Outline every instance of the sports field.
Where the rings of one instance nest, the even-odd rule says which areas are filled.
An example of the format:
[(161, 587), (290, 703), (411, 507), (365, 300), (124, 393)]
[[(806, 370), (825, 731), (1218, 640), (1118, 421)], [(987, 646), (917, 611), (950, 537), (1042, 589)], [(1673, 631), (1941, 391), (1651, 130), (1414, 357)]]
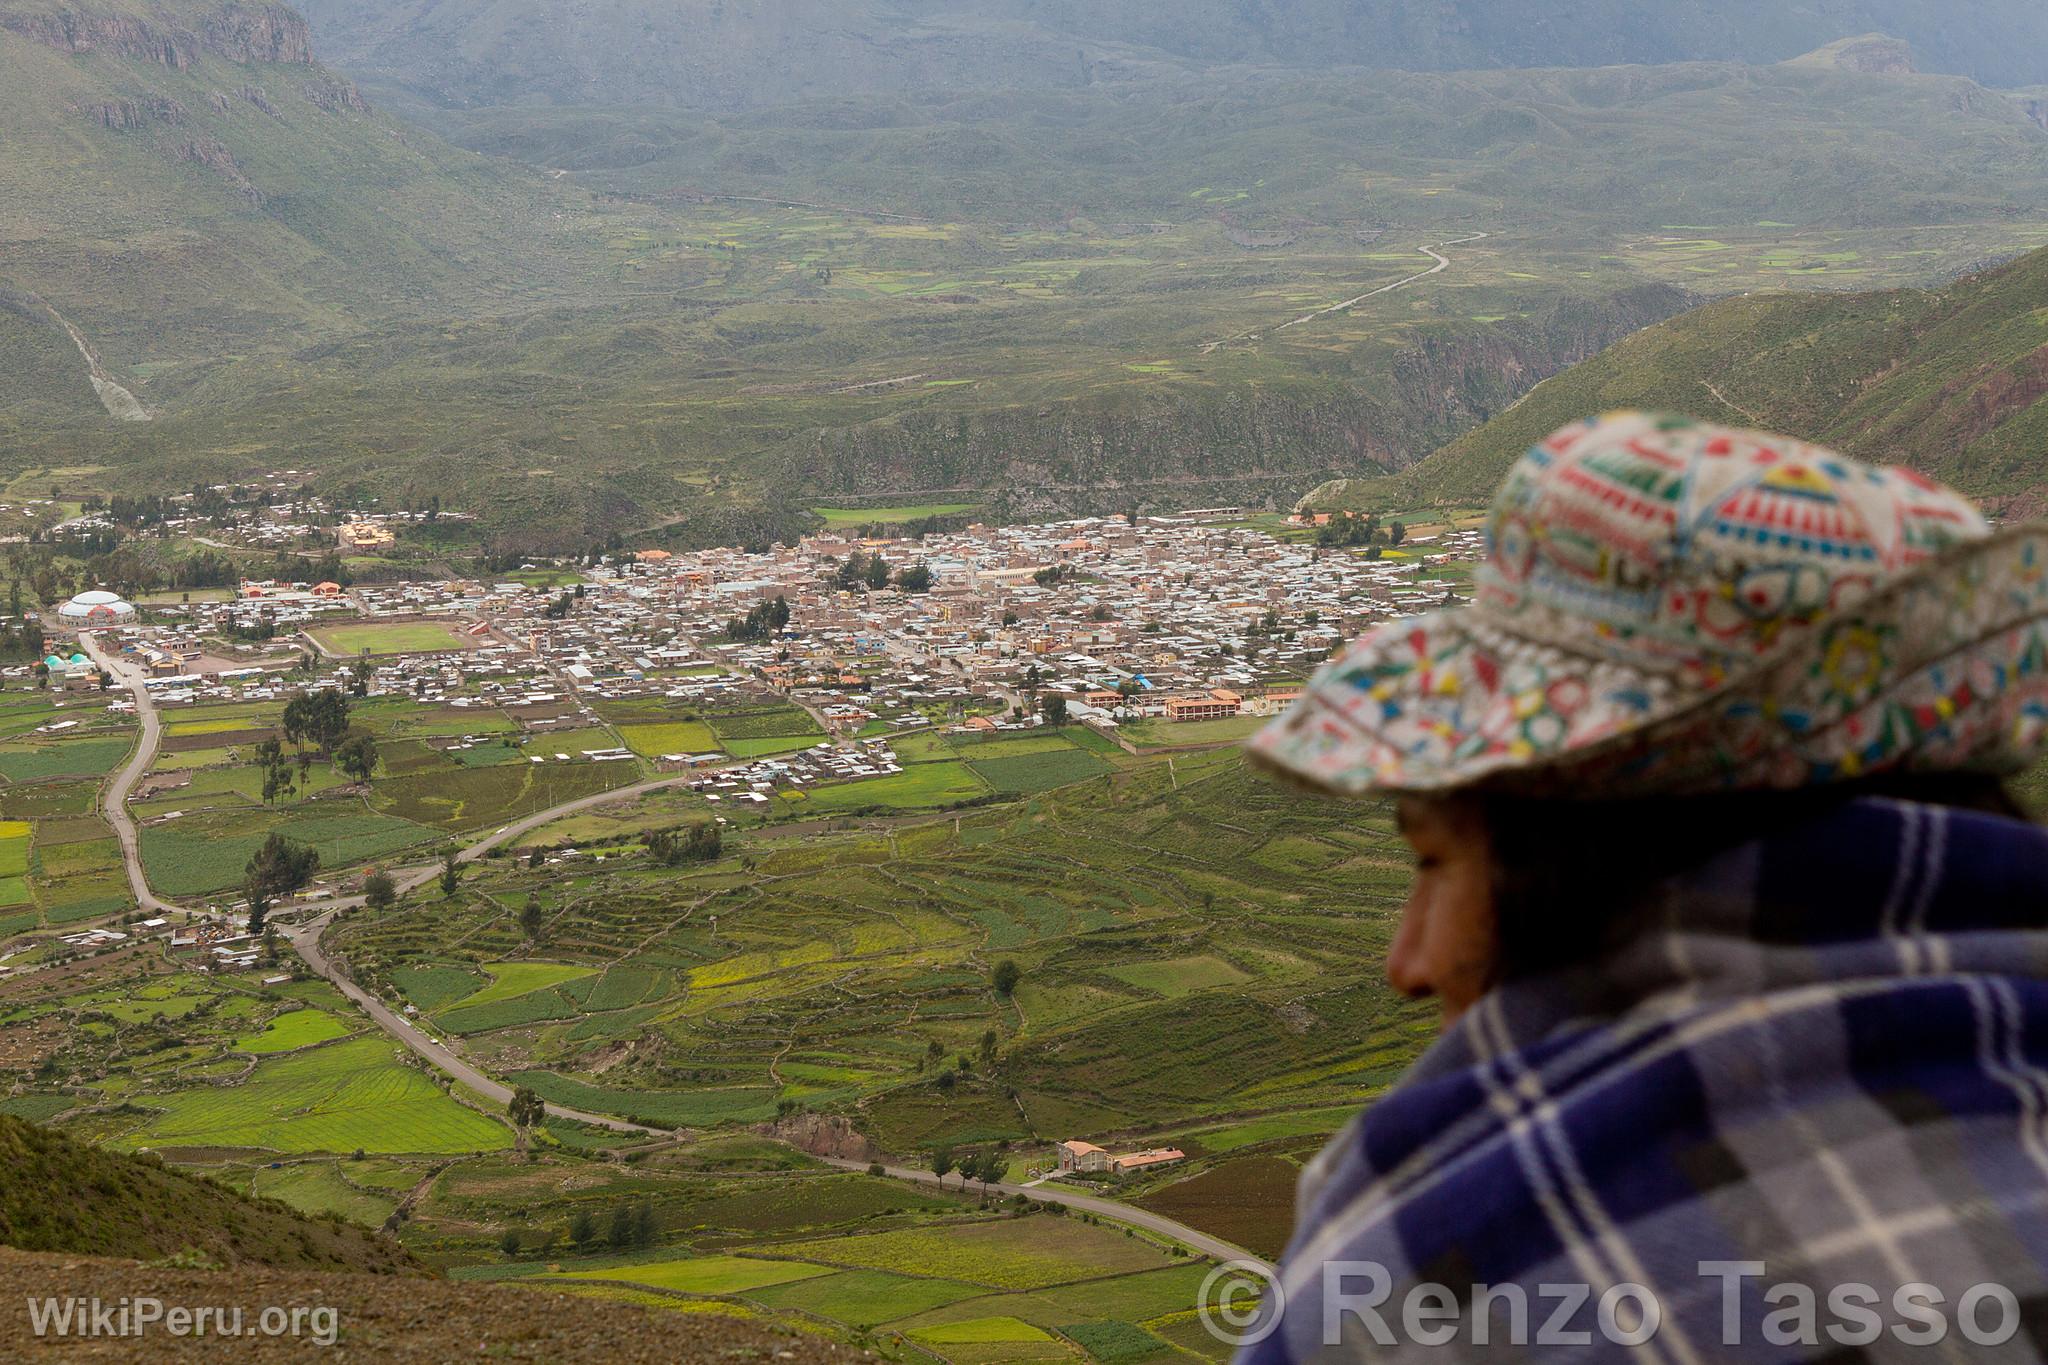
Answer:
[(348, 657), (367, 652), (373, 655), (413, 653), (447, 652), (467, 649), (470, 643), (455, 623), (436, 621), (409, 622), (361, 622), (315, 627), (307, 633), (330, 655)]

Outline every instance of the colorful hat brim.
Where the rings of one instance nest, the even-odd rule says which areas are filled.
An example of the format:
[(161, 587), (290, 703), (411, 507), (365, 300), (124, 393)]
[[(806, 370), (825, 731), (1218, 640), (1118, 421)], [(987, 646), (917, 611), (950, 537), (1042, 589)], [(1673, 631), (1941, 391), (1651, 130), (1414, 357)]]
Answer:
[(1788, 634), (1764, 659), (1721, 680), (1681, 671), (1666, 673), (1517, 632), (1474, 607), (1457, 608), (1378, 626), (1317, 673), (1295, 706), (1252, 738), (1247, 749), (1257, 763), (1334, 794), (1439, 793), (1468, 788), (1580, 797), (1697, 793), (1753, 787), (1796, 787), (1897, 769), (2010, 771), (2030, 758), (2048, 722), (2048, 526), (2028, 524), (1952, 547), (1843, 609)]

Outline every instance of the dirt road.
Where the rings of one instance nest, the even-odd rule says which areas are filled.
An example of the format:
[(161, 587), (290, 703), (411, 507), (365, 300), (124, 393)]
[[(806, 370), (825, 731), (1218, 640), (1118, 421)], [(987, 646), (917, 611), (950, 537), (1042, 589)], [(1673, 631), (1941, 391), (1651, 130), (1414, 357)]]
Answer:
[(80, 644), (91, 659), (115, 678), (133, 696), (141, 731), (134, 753), (107, 784), (102, 797), (104, 816), (120, 843), (131, 891), (140, 907), (160, 913), (180, 908), (157, 897), (148, 885), (140, 854), (138, 829), (127, 807), (128, 796), (154, 762), (161, 739), (161, 722), (140, 670), (105, 652), (92, 632), (83, 633)]

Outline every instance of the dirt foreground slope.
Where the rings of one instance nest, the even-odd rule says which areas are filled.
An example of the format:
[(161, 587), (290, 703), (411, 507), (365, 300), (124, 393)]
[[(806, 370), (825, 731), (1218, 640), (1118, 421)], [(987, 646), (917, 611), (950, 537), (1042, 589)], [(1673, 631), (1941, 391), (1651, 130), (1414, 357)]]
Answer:
[[(748, 1361), (771, 1365), (856, 1365), (866, 1353), (804, 1335), (713, 1313), (651, 1310), (629, 1304), (512, 1287), (375, 1275), (337, 1274), (244, 1267), (225, 1272), (168, 1269), (122, 1260), (24, 1253), (0, 1247), (0, 1361), (387, 1361), (439, 1365), (465, 1359), (631, 1365)], [(103, 1307), (147, 1297), (167, 1308), (241, 1310), (243, 1336), (175, 1336), (161, 1322), (140, 1335), (36, 1334), (28, 1304), (50, 1297), (96, 1299)], [(289, 1314), (294, 1307), (333, 1309), (332, 1346), (316, 1345), (321, 1327), (306, 1313), (299, 1337), (259, 1335), (259, 1315), (268, 1307)]]

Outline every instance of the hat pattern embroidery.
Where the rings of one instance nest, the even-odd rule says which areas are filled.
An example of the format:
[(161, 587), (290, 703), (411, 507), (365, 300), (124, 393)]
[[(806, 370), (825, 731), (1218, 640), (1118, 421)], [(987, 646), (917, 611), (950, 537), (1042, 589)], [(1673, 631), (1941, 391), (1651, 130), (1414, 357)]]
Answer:
[(1260, 759), (1337, 790), (1439, 790), (1481, 780), (1503, 787), (1684, 791), (1835, 780), (1893, 766), (2009, 766), (2039, 739), (2048, 698), (2042, 627), (2048, 604), (2048, 533), (2027, 528), (1995, 535), (1968, 499), (1909, 470), (1872, 468), (1803, 442), (1653, 414), (1621, 413), (1565, 428), (1523, 456), (1497, 494), (1472, 606), (1377, 627), (1316, 676), (1298, 705), (1251, 744)]

